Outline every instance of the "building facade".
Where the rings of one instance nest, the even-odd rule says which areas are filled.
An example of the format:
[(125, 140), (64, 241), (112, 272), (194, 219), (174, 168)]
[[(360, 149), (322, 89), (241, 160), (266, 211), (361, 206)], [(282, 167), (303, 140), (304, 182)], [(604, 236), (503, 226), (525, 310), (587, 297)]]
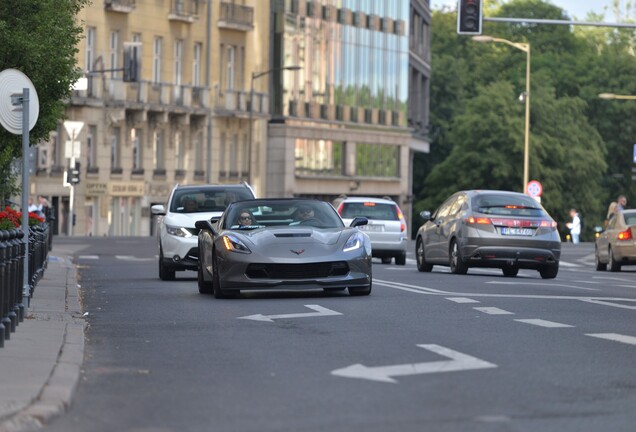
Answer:
[[(62, 122), (49, 141), (38, 146), (38, 170), (31, 180), (31, 193), (48, 197), (57, 210), (57, 234), (142, 236), (154, 234), (150, 205), (164, 203), (174, 184), (251, 182), (258, 196), (312, 196), (331, 201), (340, 194), (392, 196), (409, 216), (413, 152), (429, 150), (424, 128), (428, 123), (428, 47), (418, 48), (416, 40), (428, 44), (429, 2), (421, 0), (314, 0), (96, 0), (77, 17), (85, 24), (85, 36), (79, 47), (78, 62), (86, 73), (86, 82), (73, 91), (66, 113), (67, 120), (84, 123), (77, 136), (72, 137)], [(137, 49), (141, 59), (140, 78), (137, 82), (124, 82), (124, 50)], [(65, 171), (72, 157), (79, 161), (81, 182), (72, 189), (64, 185)], [(418, 39), (409, 36), (418, 15)], [(75, 221), (70, 216), (71, 202)]]

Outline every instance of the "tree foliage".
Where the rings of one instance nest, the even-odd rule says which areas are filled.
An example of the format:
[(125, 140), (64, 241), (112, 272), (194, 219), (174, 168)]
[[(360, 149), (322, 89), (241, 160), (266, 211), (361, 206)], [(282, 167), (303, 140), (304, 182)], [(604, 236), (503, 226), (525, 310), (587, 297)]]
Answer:
[[(0, 5), (0, 71), (12, 68), (17, 69), (26, 74), (33, 83), (39, 100), (39, 113), (37, 122), (29, 136), (31, 144), (47, 138), (50, 131), (54, 130), (64, 113), (64, 101), (70, 94), (72, 84), (76, 81), (80, 74), (76, 65), (77, 46), (82, 34), (82, 26), (74, 20), (77, 14), (90, 0), (1, 0)], [(21, 136), (9, 133), (4, 128), (0, 128), (0, 177), (7, 179), (14, 177), (10, 168), (13, 160), (22, 156)], [(15, 181), (2, 181), (0, 185), (0, 198), (8, 196), (15, 192)]]
[[(634, 31), (625, 29), (573, 28), (567, 26), (484, 22), (484, 34), (514, 42), (529, 43), (531, 48), (530, 178), (540, 180), (544, 188), (542, 203), (561, 226), (569, 219), (569, 209), (575, 207), (584, 215), (588, 229), (602, 223), (609, 200), (625, 193), (631, 201), (636, 200), (635, 189), (631, 180), (632, 146), (636, 141), (636, 101), (610, 101), (598, 99), (598, 94), (605, 92), (636, 95), (636, 72)], [(461, 189), (484, 188), (522, 191), (525, 111), (518, 98), (525, 89), (526, 53), (504, 43), (478, 43), (470, 37), (456, 34), (456, 12), (445, 9), (433, 13), (431, 36), (432, 68), (430, 109), (431, 154), (417, 155), (415, 162), (414, 191), (416, 199), (415, 210), (433, 210), (451, 193)], [(570, 18), (565, 11), (544, 0), (513, 0), (506, 2), (488, 2), (484, 12), (491, 16), (566, 20)]]

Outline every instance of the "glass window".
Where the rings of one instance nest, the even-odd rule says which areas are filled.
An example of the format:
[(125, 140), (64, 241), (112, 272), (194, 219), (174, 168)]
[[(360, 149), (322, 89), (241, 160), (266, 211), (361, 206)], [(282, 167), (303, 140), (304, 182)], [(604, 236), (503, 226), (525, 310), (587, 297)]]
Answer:
[(400, 147), (393, 145), (362, 143), (356, 143), (356, 175), (372, 177), (399, 177), (399, 165)]
[(315, 140), (297, 139), (295, 149), (295, 173), (298, 175), (342, 175), (344, 167), (344, 152), (345, 146), (344, 142), (324, 140)]
[(480, 194), (472, 198), (472, 207), (474, 211), (485, 214), (498, 215), (529, 216), (544, 216), (544, 211), (534, 198), (520, 194), (509, 195), (505, 194)]
[(153, 83), (160, 83), (162, 78), (161, 72), (162, 56), (162, 49), (163, 41), (161, 37), (155, 37), (154, 41), (153, 54), (153, 72), (152, 70)]
[(113, 127), (111, 137), (111, 169), (116, 168), (121, 168), (120, 151), (120, 127)]

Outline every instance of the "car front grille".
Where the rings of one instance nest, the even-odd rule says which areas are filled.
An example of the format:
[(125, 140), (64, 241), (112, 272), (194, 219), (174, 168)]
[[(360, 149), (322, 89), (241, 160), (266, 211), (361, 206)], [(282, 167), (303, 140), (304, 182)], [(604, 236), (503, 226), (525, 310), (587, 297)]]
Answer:
[(323, 278), (333, 276), (341, 276), (346, 275), (349, 271), (349, 267), (346, 261), (338, 261), (336, 262), (308, 263), (304, 264), (256, 264), (258, 263), (249, 264), (245, 274), (252, 279), (306, 279)]

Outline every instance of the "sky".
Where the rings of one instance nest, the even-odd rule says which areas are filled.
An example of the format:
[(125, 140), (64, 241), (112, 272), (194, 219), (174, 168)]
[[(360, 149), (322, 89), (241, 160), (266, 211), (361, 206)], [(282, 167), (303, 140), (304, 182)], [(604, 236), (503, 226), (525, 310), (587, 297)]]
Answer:
[[(615, 20), (612, 11), (612, 0), (549, 0), (549, 2), (563, 9), (578, 20), (585, 21), (586, 14), (590, 11), (598, 13), (603, 12), (605, 7), (607, 7), (605, 14), (605, 22), (614, 22)], [(457, 0), (431, 0), (431, 5), (433, 9), (439, 9), (443, 6), (450, 6), (454, 9), (458, 3)]]

